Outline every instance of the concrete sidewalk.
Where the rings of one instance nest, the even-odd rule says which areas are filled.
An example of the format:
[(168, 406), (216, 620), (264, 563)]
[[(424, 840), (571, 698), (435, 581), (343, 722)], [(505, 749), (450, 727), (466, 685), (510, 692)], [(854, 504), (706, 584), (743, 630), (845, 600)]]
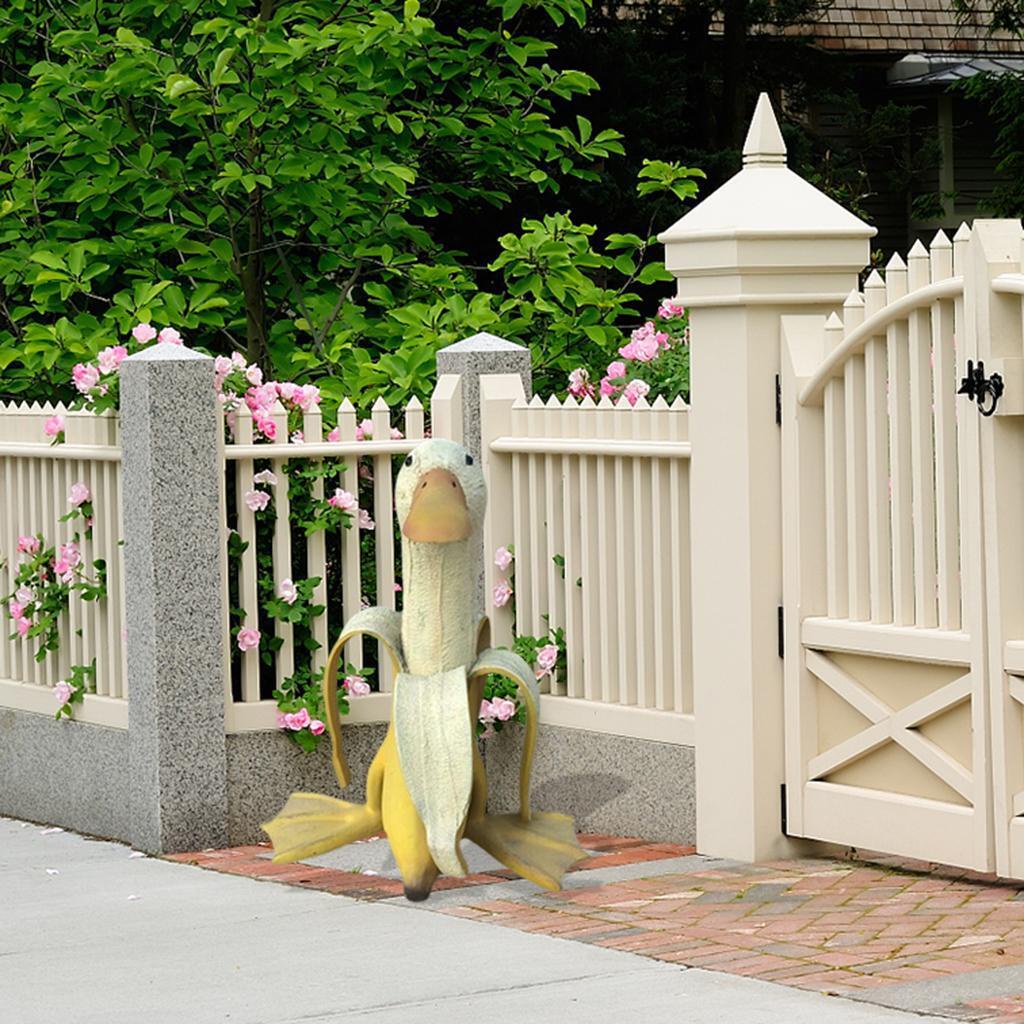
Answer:
[(937, 1024), (941, 1020), (723, 974), (662, 963), (628, 953), (434, 913), (396, 902), (367, 902), (132, 855), (126, 847), (0, 818), (0, 1019), (8, 1024), (325, 1024), (354, 1020), (385, 1024), (477, 1023), (486, 1018), (544, 1024), (580, 1024), (615, 1020), (697, 1024), (912, 1024)]

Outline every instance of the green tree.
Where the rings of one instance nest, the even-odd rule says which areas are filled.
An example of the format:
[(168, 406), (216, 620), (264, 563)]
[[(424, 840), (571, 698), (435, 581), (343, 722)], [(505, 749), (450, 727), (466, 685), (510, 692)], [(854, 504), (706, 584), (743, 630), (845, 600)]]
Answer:
[[(285, 377), (315, 376), (327, 395), (382, 393), (393, 399), (429, 389), (434, 349), (470, 331), (487, 328), (534, 341), (554, 368), (560, 347), (612, 344), (620, 321), (635, 315), (635, 287), (665, 276), (647, 257), (648, 238), (622, 234), (595, 248), (592, 230), (557, 212), (492, 245), (493, 268), (469, 260), (456, 242), (468, 232), (487, 232), (488, 214), (536, 191), (553, 199), (566, 179), (597, 179), (599, 162), (622, 150), (618, 135), (571, 113), (574, 101), (597, 88), (590, 76), (549, 64), (553, 44), (521, 30), (523, 22), (583, 23), (588, 0), (476, 0), (462, 4), (459, 25), (444, 28), (421, 12), (418, 0), (260, 0), (72, 0), (60, 6), (9, 0), (0, 15), (0, 396), (54, 397), (75, 364), (118, 340), (139, 320), (177, 326), (190, 342), (214, 351), (241, 350)], [(651, 164), (646, 183), (680, 199), (695, 192), (692, 173), (674, 164)]]

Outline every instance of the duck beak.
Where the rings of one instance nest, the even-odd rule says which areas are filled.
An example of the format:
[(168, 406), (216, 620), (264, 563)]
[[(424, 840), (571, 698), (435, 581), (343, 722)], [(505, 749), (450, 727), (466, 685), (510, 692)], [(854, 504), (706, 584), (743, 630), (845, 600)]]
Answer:
[(411, 507), (402, 529), (403, 533), (410, 541), (430, 543), (449, 543), (468, 539), (473, 531), (464, 493), (457, 479), (451, 472), (441, 469), (433, 469), (424, 474), (416, 486)]

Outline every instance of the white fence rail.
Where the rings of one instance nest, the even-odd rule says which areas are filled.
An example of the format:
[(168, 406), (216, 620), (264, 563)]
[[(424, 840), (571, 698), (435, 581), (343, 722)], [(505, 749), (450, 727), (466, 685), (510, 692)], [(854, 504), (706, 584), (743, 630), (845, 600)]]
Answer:
[[(76, 710), (78, 720), (126, 728), (128, 683), (125, 667), (120, 511), (120, 452), (116, 417), (67, 411), (63, 406), (0, 404), (0, 595), (13, 594), (22, 554), (18, 552), (18, 537), (42, 535), (44, 545), (58, 547), (73, 540), (76, 533), (86, 576), (93, 578), (92, 562), (103, 558), (107, 567), (107, 597), (98, 601), (85, 601), (74, 591), (60, 623), (60, 648), (37, 661), (38, 639), (18, 637), (6, 605), (0, 612), (0, 706), (52, 714), (58, 709), (50, 689), (68, 675), (72, 666), (95, 664), (95, 689)], [(91, 493), (94, 510), (92, 537), (86, 535), (82, 521), (59, 521), (70, 510), (69, 493), (75, 483), (84, 483)], [(43, 432), (44, 422), (56, 413), (65, 418), (65, 443), (53, 447)]]
[[(669, 406), (664, 400), (628, 402), (526, 399), (518, 376), (502, 375), (481, 380), (482, 457), (492, 499), (485, 525), (486, 591), (496, 644), (510, 644), (514, 628), (517, 635), (542, 636), (564, 628), (567, 659), (566, 677), (545, 677), (541, 716), (550, 723), (678, 743), (692, 743), (692, 664), (691, 660), (688, 407), (679, 399)], [(494, 586), (507, 576), (493, 562), (495, 550), (502, 546), (514, 549), (514, 600), (499, 609), (490, 604)]]

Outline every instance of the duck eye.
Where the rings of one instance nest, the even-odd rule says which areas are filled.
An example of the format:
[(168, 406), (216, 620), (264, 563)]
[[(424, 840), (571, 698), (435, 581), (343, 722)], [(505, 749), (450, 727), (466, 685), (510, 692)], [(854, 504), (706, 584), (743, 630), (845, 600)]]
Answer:
[(410, 454), (408, 454), (404, 461), (405, 466), (411, 466), (413, 462), (413, 456)]
[(465, 459), (467, 465), (473, 465), (474, 461), (473, 456), (467, 452)]

